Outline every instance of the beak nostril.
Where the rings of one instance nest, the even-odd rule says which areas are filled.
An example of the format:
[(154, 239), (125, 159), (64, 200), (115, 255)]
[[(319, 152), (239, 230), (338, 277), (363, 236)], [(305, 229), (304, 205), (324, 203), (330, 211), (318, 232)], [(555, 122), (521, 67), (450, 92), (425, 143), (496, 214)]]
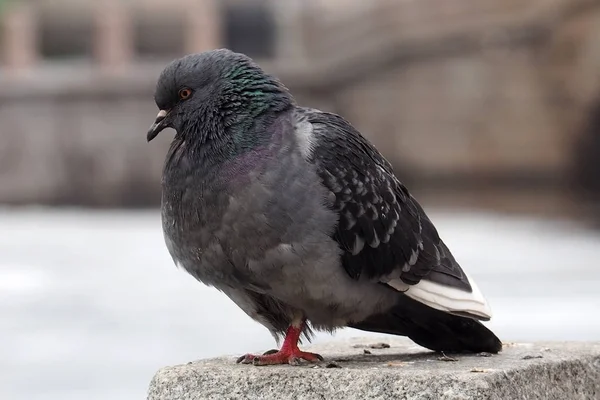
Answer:
[(167, 116), (168, 112), (167, 110), (160, 110), (157, 115), (156, 118), (155, 123), (158, 123), (162, 121)]
[(149, 142), (157, 136), (164, 128), (162, 125), (163, 120), (166, 118), (169, 112), (168, 110), (160, 110), (156, 117), (156, 118), (154, 122), (150, 128), (147, 135), (147, 141)]

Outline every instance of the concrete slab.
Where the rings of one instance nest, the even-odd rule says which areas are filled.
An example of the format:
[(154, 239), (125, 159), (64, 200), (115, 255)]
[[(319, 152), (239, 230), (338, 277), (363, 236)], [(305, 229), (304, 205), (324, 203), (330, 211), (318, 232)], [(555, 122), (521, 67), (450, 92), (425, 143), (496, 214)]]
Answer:
[(600, 399), (600, 343), (570, 342), (507, 343), (499, 355), (442, 355), (428, 351), (403, 338), (390, 337), (382, 347), (370, 339), (358, 338), (305, 347), (323, 355), (326, 361), (318, 365), (260, 367), (235, 364), (235, 356), (203, 360), (182, 365), (161, 368), (152, 379), (148, 393), (148, 400), (253, 399), (394, 399), (426, 400), (514, 399), (577, 400)]

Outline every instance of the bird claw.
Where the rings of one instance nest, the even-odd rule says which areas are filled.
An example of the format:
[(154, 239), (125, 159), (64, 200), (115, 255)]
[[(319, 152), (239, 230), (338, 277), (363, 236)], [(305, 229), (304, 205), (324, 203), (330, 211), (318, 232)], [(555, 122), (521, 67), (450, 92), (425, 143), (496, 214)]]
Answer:
[(235, 363), (248, 364), (252, 364), (256, 366), (275, 365), (290, 364), (288, 365), (297, 366), (309, 363), (314, 363), (324, 361), (324, 359), (321, 355), (313, 353), (305, 352), (298, 350), (291, 352), (283, 352), (275, 350), (270, 350), (261, 355), (245, 354), (237, 359)]
[(245, 354), (236, 359), (236, 363), (247, 364), (251, 364), (253, 361), (257, 356), (250, 354)]
[[(247, 364), (252, 364), (256, 358), (261, 357), (251, 354), (246, 354), (236, 359), (236, 363)], [(276, 349), (272, 349), (267, 351), (262, 354), (263, 356), (275, 354), (279, 352), (280, 351)]]

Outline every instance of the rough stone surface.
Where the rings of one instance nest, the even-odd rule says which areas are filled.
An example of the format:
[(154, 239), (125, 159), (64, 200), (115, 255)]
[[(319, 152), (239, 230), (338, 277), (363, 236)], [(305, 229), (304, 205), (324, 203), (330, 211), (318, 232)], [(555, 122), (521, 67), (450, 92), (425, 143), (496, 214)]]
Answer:
[(147, 394), (149, 400), (252, 399), (383, 399), (429, 400), (512, 399), (578, 400), (600, 399), (600, 343), (566, 342), (532, 343), (506, 343), (500, 355), (442, 355), (428, 351), (403, 338), (389, 337), (385, 341), (390, 347), (382, 346), (372, 339), (359, 338), (312, 346), (310, 350), (320, 352), (326, 359), (321, 365), (260, 367), (235, 364), (235, 356), (203, 360), (160, 369), (152, 380)]

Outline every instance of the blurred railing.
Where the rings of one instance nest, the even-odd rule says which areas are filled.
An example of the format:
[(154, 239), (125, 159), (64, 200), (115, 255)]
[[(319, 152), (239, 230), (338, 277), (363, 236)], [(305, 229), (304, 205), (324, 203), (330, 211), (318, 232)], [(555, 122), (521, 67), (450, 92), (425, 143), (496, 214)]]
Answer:
[(496, 42), (504, 44), (512, 40), (528, 39), (546, 33), (560, 23), (561, 19), (568, 18), (571, 11), (598, 4), (597, 0), (466, 0), (458, 1), (436, 0), (378, 0), (351, 7), (356, 2), (348, 1), (334, 13), (324, 12), (322, 4), (309, 2), (304, 10), (303, 37), (305, 55), (328, 71), (336, 71), (334, 80), (344, 80), (355, 72), (362, 76), (375, 64), (386, 64), (386, 59), (432, 52), (440, 54), (450, 52), (464, 44), (476, 48), (491, 46)]
[[(566, 14), (565, 8), (595, 3), (597, 0), (417, 0), (374, 0), (369, 2), (352, 0), (264, 0), (277, 20), (276, 49), (271, 60), (259, 60), (266, 65), (277, 65), (276, 69), (284, 77), (294, 76), (301, 85), (317, 87), (340, 84), (352, 76), (363, 76), (371, 68), (384, 64), (391, 58), (413, 53), (446, 52), (466, 42), (481, 47), (496, 41), (507, 41), (511, 36), (535, 34), (552, 28), (554, 20)], [(0, 83), (18, 76), (43, 76), (42, 66), (52, 73), (58, 63), (48, 63), (41, 53), (42, 28), (44, 21), (55, 18), (55, 23), (68, 24), (83, 18), (91, 24), (91, 48), (84, 58), (84, 65), (103, 75), (115, 75), (131, 73), (154, 59), (160, 65), (177, 55), (224, 46), (223, 29), (223, 4), (246, 3), (239, 0), (178, 0), (171, 2), (155, 0), (107, 0), (100, 2), (69, 0), (37, 1), (12, 1), (5, 5), (0, 17), (0, 53)], [(139, 48), (149, 47), (148, 38), (158, 39), (174, 35), (175, 26), (181, 30), (180, 36), (165, 45), (172, 50), (168, 55), (143, 57)], [(171, 22), (162, 35), (141, 35), (136, 30), (142, 21), (155, 27), (171, 18)]]
[[(528, 173), (555, 182), (575, 155), (571, 149), (577, 125), (566, 121), (565, 110), (583, 108), (575, 96), (590, 98), (600, 89), (591, 79), (600, 63), (589, 58), (597, 34), (592, 25), (576, 28), (588, 31), (566, 42), (570, 50), (577, 43), (588, 43), (573, 51), (564, 63), (550, 62), (545, 55), (556, 51), (553, 37), (560, 36), (572, 9), (585, 16), (584, 6), (598, 4), (599, 0), (261, 0), (269, 6), (276, 29), (274, 52), (259, 64), (282, 79), (301, 103), (345, 115), (407, 172), (403, 176), (422, 176), (450, 181), (489, 181), (492, 172), (498, 172), (498, 180)], [(29, 2), (14, 0), (0, 14), (0, 137), (0, 202), (117, 205), (137, 205), (158, 199), (160, 170), (169, 136), (165, 135), (140, 152), (146, 128), (157, 113), (151, 96), (157, 75), (167, 61), (179, 54), (226, 46), (224, 25), (228, 25), (224, 2), (247, 5), (251, 0), (106, 0), (96, 2), (79, 0), (40, 0)], [(81, 54), (64, 58), (48, 57), (48, 26), (64, 25), (60, 35), (87, 35), (76, 43)], [(576, 81), (578, 90), (568, 89)], [(582, 86), (590, 86), (583, 96)], [(565, 100), (564, 93), (575, 93)]]
[[(11, 1), (4, 5), (0, 18), (1, 36), (0, 49), (2, 53), (0, 68), (0, 72), (14, 76), (25, 76), (31, 72), (47, 62), (42, 55), (41, 43), (44, 39), (42, 29), (47, 22), (67, 25), (83, 21), (91, 25), (91, 48), (87, 56), (88, 66), (106, 73), (120, 72), (128, 68), (136, 68), (136, 42), (145, 38), (136, 38), (135, 29), (137, 23), (153, 17), (156, 24), (171, 17), (180, 18), (174, 25), (180, 25), (183, 31), (180, 52), (187, 53), (216, 47), (220, 44), (219, 31), (220, 18), (216, 0), (179, 0), (171, 2), (152, 0), (105, 0), (94, 2), (66, 0), (49, 1)], [(72, 34), (78, 34), (77, 30), (71, 29)]]
[(306, 40), (314, 54), (324, 56), (339, 53), (344, 53), (371, 41), (375, 36), (380, 42), (392, 37), (404, 41), (417, 41), (432, 38), (446, 37), (466, 32), (476, 32), (482, 29), (488, 30), (509, 28), (517, 24), (529, 23), (557, 14), (557, 9), (591, 2), (587, 0), (469, 0), (457, 1), (435, 0), (381, 0), (371, 2), (360, 7), (343, 9), (335, 13), (322, 13), (314, 3), (310, 3), (306, 13), (310, 17), (306, 19)]
[(329, 14), (311, 12), (310, 26), (307, 30), (308, 41), (316, 55), (327, 55), (334, 51), (344, 52), (358, 46), (376, 36), (379, 42), (386, 37), (402, 38), (404, 40), (416, 40), (438, 36), (446, 36), (484, 26), (497, 26), (502, 19), (509, 18), (513, 20), (536, 5), (540, 1), (504, 0), (455, 1), (437, 0), (402, 1), (384, 0), (371, 2), (367, 7), (361, 7), (359, 12), (344, 12)]

